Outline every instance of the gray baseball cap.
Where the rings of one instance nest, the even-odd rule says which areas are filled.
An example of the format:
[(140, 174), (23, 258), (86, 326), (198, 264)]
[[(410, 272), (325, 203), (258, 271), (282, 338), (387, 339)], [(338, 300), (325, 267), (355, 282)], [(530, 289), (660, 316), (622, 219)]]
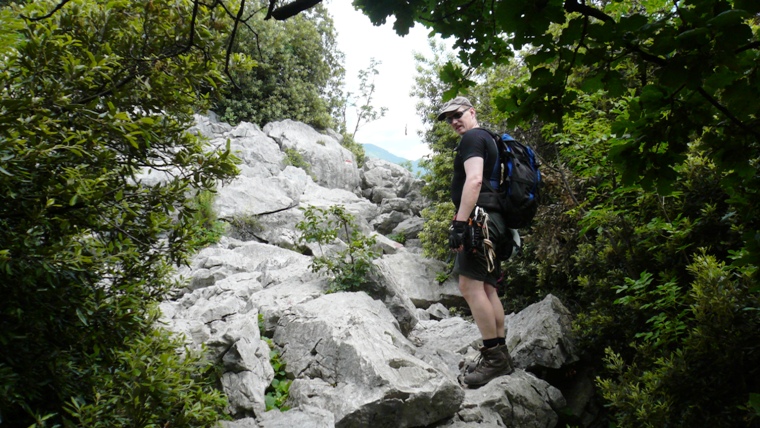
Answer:
[(461, 96), (453, 99), (445, 103), (439, 111), (439, 115), (437, 116), (437, 120), (441, 121), (445, 119), (447, 113), (453, 112), (458, 110), (462, 107), (466, 107), (470, 108), (473, 107), (471, 103), (467, 98)]

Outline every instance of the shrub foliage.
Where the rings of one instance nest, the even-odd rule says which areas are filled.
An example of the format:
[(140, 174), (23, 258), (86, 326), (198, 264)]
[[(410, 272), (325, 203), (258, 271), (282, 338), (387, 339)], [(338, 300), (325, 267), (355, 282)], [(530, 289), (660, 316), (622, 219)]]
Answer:
[(206, 238), (198, 237), (205, 220), (199, 202), (187, 196), (213, 189), (217, 180), (231, 178), (237, 171), (228, 148), (207, 149), (201, 140), (185, 131), (192, 124), (194, 108), (205, 108), (202, 93), (222, 80), (216, 65), (223, 53), (221, 34), (212, 30), (225, 22), (211, 11), (187, 1), (119, 1), (104, 3), (73, 0), (65, 3), (38, 1), (1, 10), (0, 25), (14, 31), (3, 38), (0, 71), (0, 293), (0, 418), (10, 426), (125, 426), (200, 426), (219, 416), (223, 402), (208, 382), (198, 380), (200, 360), (192, 356), (177, 358), (177, 343), (155, 328), (152, 309), (175, 285), (168, 275)]
[[(379, 255), (373, 248), (376, 240), (373, 236), (365, 236), (356, 224), (355, 217), (342, 206), (335, 205), (328, 208), (323, 208), (311, 206), (304, 209), (304, 219), (295, 226), (301, 233), (300, 240), (304, 243), (317, 243), (320, 249), (320, 254), (315, 255), (311, 263), (311, 269), (315, 272), (323, 272), (329, 276), (330, 286), (330, 291), (357, 291), (367, 280), (368, 275), (374, 267), (373, 262)], [(335, 250), (327, 247), (334, 244), (341, 248)]]

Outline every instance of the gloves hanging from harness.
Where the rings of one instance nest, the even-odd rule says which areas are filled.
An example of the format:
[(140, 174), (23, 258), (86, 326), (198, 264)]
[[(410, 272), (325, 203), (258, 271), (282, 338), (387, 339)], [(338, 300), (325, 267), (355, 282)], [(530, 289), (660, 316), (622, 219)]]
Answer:
[(467, 222), (454, 220), (451, 225), (449, 229), (449, 235), (448, 239), (449, 243), (449, 248), (452, 250), (457, 250), (461, 246), (463, 246), (466, 239), (465, 236), (467, 229)]
[(462, 246), (466, 252), (478, 252), (482, 245), (482, 225), (478, 224), (470, 219), (469, 222), (453, 220), (449, 230), (449, 248), (455, 250)]

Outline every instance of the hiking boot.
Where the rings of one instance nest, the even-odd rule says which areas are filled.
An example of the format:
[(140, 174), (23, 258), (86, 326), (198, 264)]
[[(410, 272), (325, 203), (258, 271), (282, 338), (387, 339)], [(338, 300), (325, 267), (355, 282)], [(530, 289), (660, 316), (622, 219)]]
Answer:
[(461, 376), (463, 376), (474, 371), (480, 364), (482, 360), (482, 351), (487, 348), (481, 347), (479, 350), (480, 354), (477, 355), (477, 357), (471, 360), (464, 359), (460, 361), (458, 365), (460, 372)]
[(464, 384), (471, 388), (476, 388), (485, 385), (491, 380), (497, 377), (510, 374), (514, 371), (513, 362), (506, 345), (499, 345), (492, 348), (481, 348), (481, 360), (473, 370), (465, 373), (462, 380)]
[(482, 351), (487, 348), (481, 347), (476, 357), (470, 360), (466, 359), (466, 358), (461, 360), (458, 365), (460, 373), (457, 377), (460, 384), (465, 387), (467, 386), (464, 381), (464, 377), (468, 374), (473, 372), (482, 362)]

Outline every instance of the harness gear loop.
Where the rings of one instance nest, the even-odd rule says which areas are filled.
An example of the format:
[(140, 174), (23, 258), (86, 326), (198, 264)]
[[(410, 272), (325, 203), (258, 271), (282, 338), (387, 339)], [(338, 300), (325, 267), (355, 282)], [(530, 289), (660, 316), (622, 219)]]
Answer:
[(488, 225), (489, 217), (487, 212), (479, 206), (476, 206), (474, 216), (475, 221), (482, 229), (483, 245), (484, 255), (486, 259), (488, 272), (494, 272), (496, 256), (494, 243), (490, 239)]

